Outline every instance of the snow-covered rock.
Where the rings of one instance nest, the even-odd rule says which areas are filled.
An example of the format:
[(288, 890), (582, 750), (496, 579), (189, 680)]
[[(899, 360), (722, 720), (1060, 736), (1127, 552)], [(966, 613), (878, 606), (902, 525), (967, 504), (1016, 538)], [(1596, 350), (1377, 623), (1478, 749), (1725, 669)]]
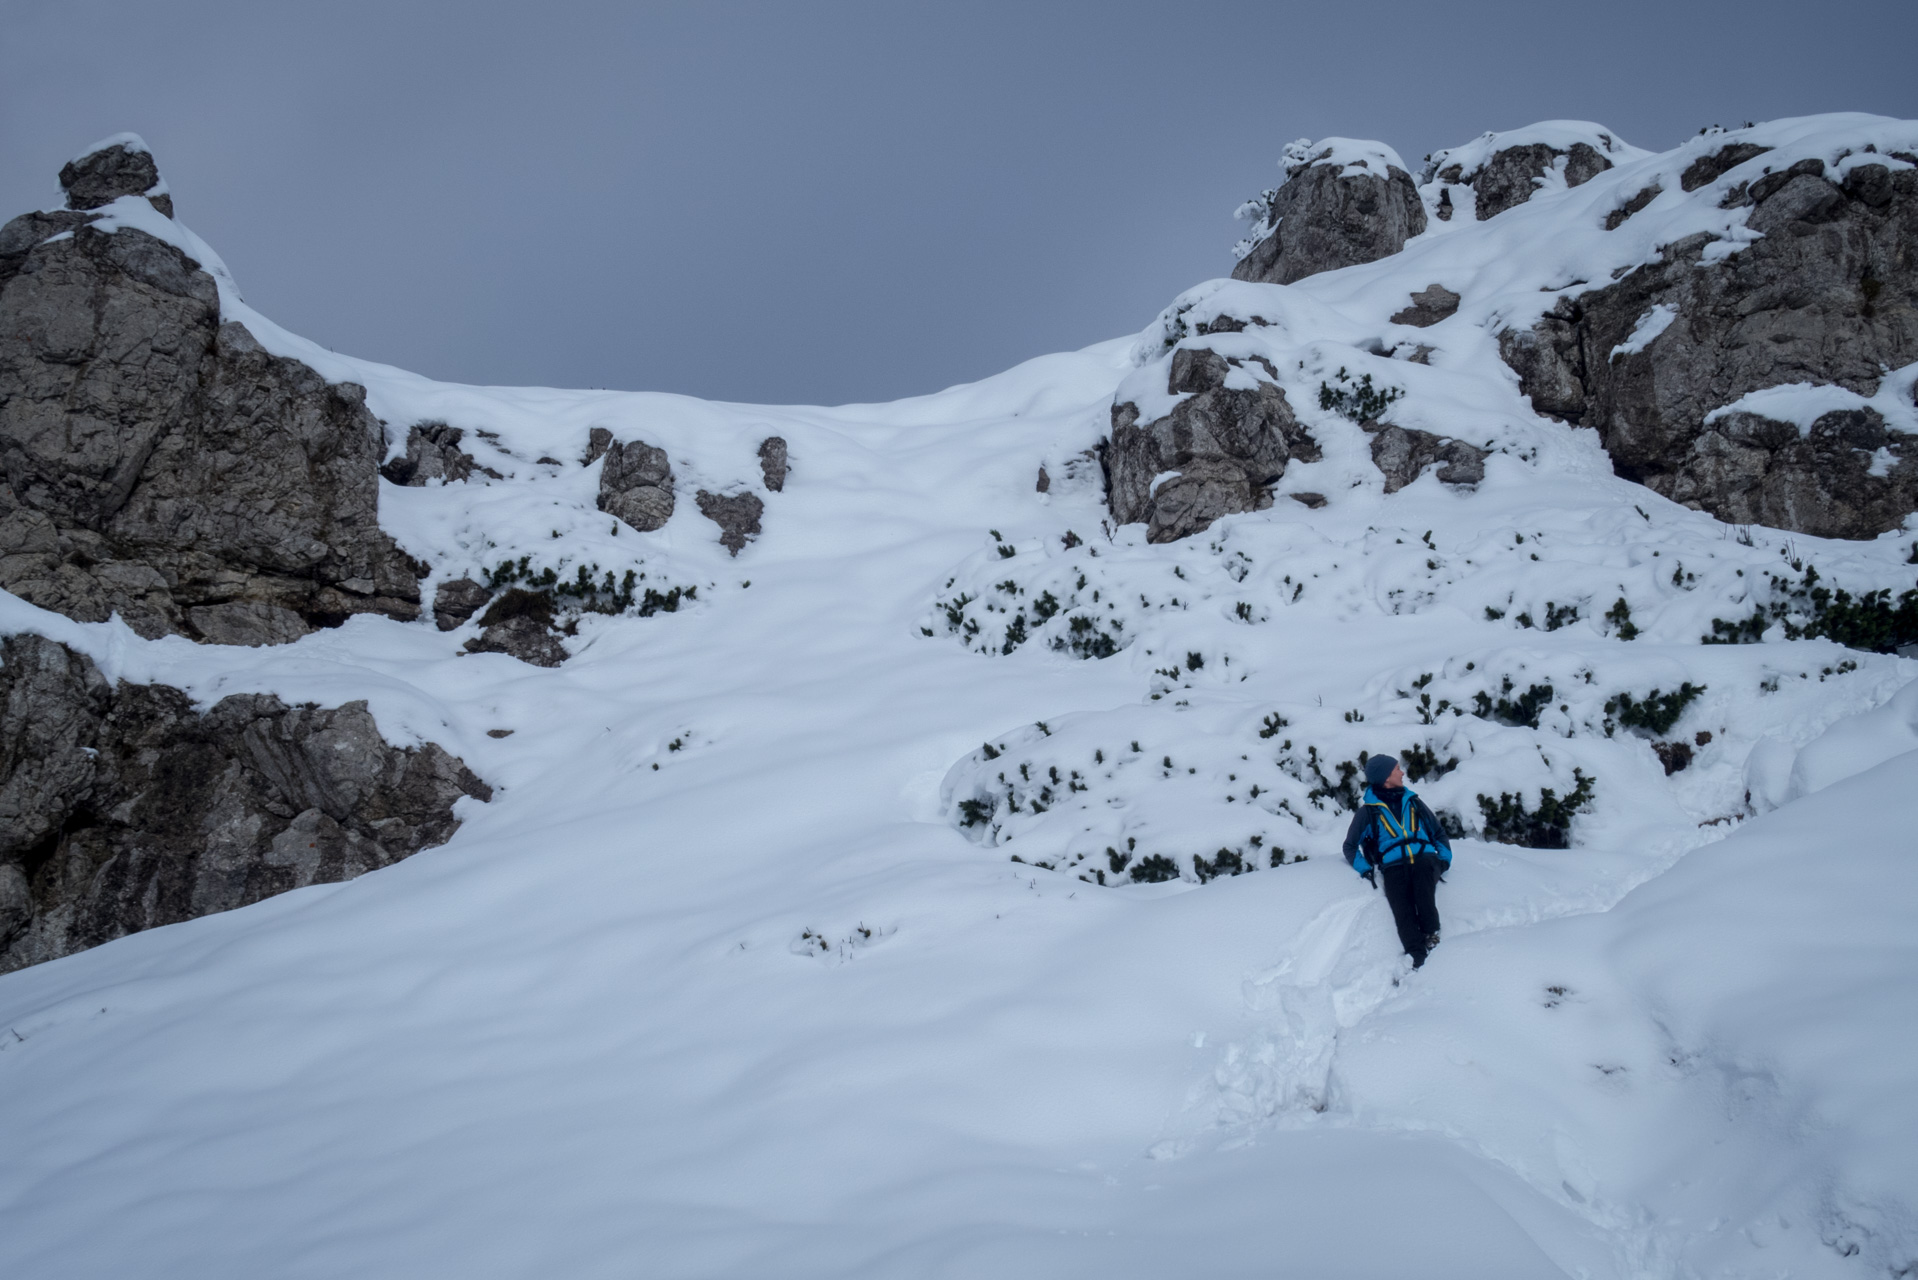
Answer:
[(1239, 217), (1252, 223), (1252, 233), (1241, 245), (1240, 261), (1232, 273), (1234, 279), (1285, 285), (1317, 273), (1375, 260), (1398, 252), (1407, 239), (1424, 231), (1427, 219), (1411, 175), (1395, 151), (1381, 143), (1329, 137), (1314, 144), (1303, 138), (1285, 149), (1283, 183), (1241, 207)]

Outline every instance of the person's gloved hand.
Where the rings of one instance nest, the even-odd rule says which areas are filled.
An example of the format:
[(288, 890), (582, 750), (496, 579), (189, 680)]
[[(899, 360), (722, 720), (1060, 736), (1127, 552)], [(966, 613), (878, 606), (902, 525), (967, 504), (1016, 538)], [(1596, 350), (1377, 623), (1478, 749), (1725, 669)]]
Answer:
[(1375, 870), (1369, 869), (1362, 873), (1363, 878), (1370, 882), (1373, 888), (1377, 891), (1378, 887)]

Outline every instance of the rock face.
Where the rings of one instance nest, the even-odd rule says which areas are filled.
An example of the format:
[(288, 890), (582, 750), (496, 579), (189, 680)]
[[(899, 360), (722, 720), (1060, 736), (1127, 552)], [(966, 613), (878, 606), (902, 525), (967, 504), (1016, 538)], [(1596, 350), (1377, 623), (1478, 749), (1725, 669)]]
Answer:
[(1438, 463), (1437, 478), (1443, 483), (1458, 486), (1476, 485), (1483, 480), (1486, 451), (1463, 441), (1419, 430), (1369, 421), (1361, 425), (1372, 435), (1371, 450), (1373, 460), (1385, 477), (1384, 493), (1393, 493), (1418, 479), (1427, 466)]
[(161, 214), (170, 218), (175, 214), (171, 197), (166, 191), (155, 162), (144, 142), (134, 135), (119, 135), (64, 166), (58, 176), (69, 210), (90, 210), (100, 208), (123, 196), (145, 196)]
[[(96, 231), (85, 213), (25, 214), (0, 232), (0, 588), (80, 621), (102, 621), (116, 611), (142, 636), (177, 634), (219, 643), (277, 643), (364, 611), (417, 618), (421, 571), (377, 526), (377, 476), (383, 433), (355, 384), (330, 384), (301, 362), (269, 355), (239, 323), (221, 323), (215, 281), (179, 250), (138, 230)], [(74, 184), (103, 195), (118, 168), (77, 174)]]
[(669, 520), (675, 507), (674, 477), (665, 451), (638, 441), (609, 444), (605, 450), (597, 503), (599, 509), (613, 515), (640, 532), (656, 531)]
[[(1667, 246), (1660, 261), (1573, 300), (1564, 299), (1530, 330), (1502, 333), (1500, 349), (1538, 411), (1597, 429), (1618, 474), (1724, 520), (1759, 523), (1821, 536), (1867, 538), (1897, 527), (1918, 504), (1918, 442), (1891, 432), (1867, 409), (1799, 425), (1758, 421), (1741, 412), (1706, 418), (1754, 390), (1795, 383), (1831, 384), (1865, 396), (1876, 394), (1883, 372), (1918, 361), (1918, 171), (1865, 163), (1836, 181), (1818, 160), (1805, 160), (1731, 191), (1727, 203), (1752, 205), (1748, 226), (1764, 235), (1724, 260), (1707, 262), (1704, 234)], [(1727, 162), (1699, 182), (1712, 181), (1732, 166)]]
[(246, 905), (292, 888), (345, 880), (446, 841), (459, 825), (451, 806), (461, 795), (490, 800), (491, 789), (438, 745), (399, 749), (384, 742), (364, 702), (331, 709), (287, 706), (272, 695), (231, 695), (201, 715), (179, 689), (109, 683), (90, 659), (48, 639), (18, 634), (0, 643), (0, 952), (0, 973), (65, 955), (138, 931)]
[(381, 474), (392, 483), (407, 487), (423, 487), (431, 481), (453, 482), (466, 480), (477, 468), (475, 458), (457, 448), (463, 437), (462, 430), (440, 422), (423, 422), (409, 428), (405, 455), (381, 466)]
[[(1261, 380), (1256, 390), (1225, 387), (1226, 380), (1236, 363), (1208, 349), (1179, 348), (1170, 360), (1169, 393), (1193, 393), (1164, 417), (1142, 424), (1135, 403), (1116, 404), (1112, 411), (1112, 432), (1106, 455), (1110, 506), (1116, 523), (1146, 522), (1149, 542), (1169, 542), (1202, 530), (1224, 515), (1264, 509), (1272, 504), (1271, 488), (1292, 458), (1315, 462), (1320, 456), (1319, 445), (1297, 420), (1281, 387)], [(1177, 474), (1154, 487), (1154, 480), (1169, 471)]]
[(1426, 216), (1411, 175), (1401, 167), (1372, 157), (1363, 162), (1343, 163), (1335, 147), (1301, 148), (1288, 148), (1285, 183), (1242, 209), (1257, 214), (1256, 239), (1231, 273), (1233, 278), (1252, 282), (1288, 284), (1317, 273), (1376, 260), (1398, 252), (1407, 239), (1425, 231)]
[(764, 503), (757, 495), (749, 493), (723, 496), (702, 489), (697, 492), (696, 498), (700, 511), (721, 528), (720, 542), (735, 558), (749, 541), (760, 535)]

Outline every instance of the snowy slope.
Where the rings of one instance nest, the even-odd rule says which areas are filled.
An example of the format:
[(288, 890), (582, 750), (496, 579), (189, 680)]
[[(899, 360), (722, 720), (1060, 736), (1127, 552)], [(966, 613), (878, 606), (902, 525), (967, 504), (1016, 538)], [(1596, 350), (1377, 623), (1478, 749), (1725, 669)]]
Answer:
[[(1811, 640), (1701, 646), (1806, 565), (1853, 591), (1911, 586), (1914, 531), (1856, 544), (1726, 526), (1615, 478), (1594, 436), (1533, 415), (1497, 354), (1494, 332), (1698, 229), (1738, 246), (1745, 214), (1675, 180), (1708, 138), (1660, 156), (1619, 150), (1616, 168), (1488, 220), (1437, 222), (1396, 257), (1278, 287), (1213, 280), (1182, 296), (1145, 332), (911, 401), (834, 409), (719, 405), (666, 395), (452, 386), (319, 349), (250, 312), (222, 268), (223, 306), (271, 349), (363, 385), (398, 448), (410, 422), (450, 421), (503, 480), (381, 492), (382, 524), (443, 581), (522, 555), (566, 573), (584, 563), (700, 588), (695, 605), (655, 617), (587, 618), (558, 670), (459, 651), (471, 634), (368, 616), (276, 649), (215, 649), (71, 622), (0, 595), (0, 627), (63, 639), (121, 678), (175, 683), (205, 702), (252, 689), (331, 704), (363, 696), (394, 741), (437, 740), (496, 786), (451, 843), (369, 876), (140, 935), (0, 979), (0, 1219), (16, 1274), (195, 1276), (1869, 1276), (1918, 1261), (1910, 1072), (1912, 843), (1896, 803), (1918, 779), (1918, 663)], [(1330, 498), (1321, 510), (1287, 500), (1170, 546), (1106, 524), (1093, 448), (1116, 395), (1163, 413), (1168, 352), (1222, 314), (1264, 322), (1203, 344), (1268, 364), (1324, 450), (1279, 486)], [(1440, 950), (1410, 975), (1381, 900), (1338, 861), (1337, 763), (1416, 747), (1458, 764), (1418, 789), (1463, 824)], [(1474, 492), (1423, 479), (1388, 497), (1359, 427), (1317, 400), (1342, 370), (1404, 391), (1393, 420), (1493, 449)], [(616, 532), (580, 459), (593, 426), (667, 449), (683, 498), (659, 533)], [(759, 440), (780, 434), (793, 462), (759, 539), (734, 560), (685, 495), (749, 482)], [(1533, 808), (1592, 781), (1566, 850), (1485, 842), (1482, 796)], [(1785, 155), (1913, 145), (1918, 125), (1856, 116), (1764, 125)], [(1690, 684), (1704, 687), (1659, 739), (1694, 751), (1674, 774), (1616, 707)], [(1416, 331), (1388, 319), (1434, 281), (1465, 296), (1456, 316)], [(1602, 217), (1655, 179), (1666, 190), (1615, 233)], [(1545, 685), (1522, 717), (1474, 712)], [(1177, 878), (1133, 884), (1130, 868), (1157, 855)], [(1095, 632), (1111, 656), (1076, 656)]]

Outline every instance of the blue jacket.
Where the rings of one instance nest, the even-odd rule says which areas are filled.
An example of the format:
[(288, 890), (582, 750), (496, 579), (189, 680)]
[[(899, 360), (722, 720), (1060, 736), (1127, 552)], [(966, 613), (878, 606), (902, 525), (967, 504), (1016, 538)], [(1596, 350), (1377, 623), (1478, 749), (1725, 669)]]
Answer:
[(1442, 870), (1450, 866), (1452, 854), (1445, 832), (1430, 810), (1409, 787), (1400, 790), (1395, 808), (1368, 786), (1349, 827), (1342, 850), (1358, 874), (1403, 860), (1415, 862), (1421, 856), (1438, 858)]

